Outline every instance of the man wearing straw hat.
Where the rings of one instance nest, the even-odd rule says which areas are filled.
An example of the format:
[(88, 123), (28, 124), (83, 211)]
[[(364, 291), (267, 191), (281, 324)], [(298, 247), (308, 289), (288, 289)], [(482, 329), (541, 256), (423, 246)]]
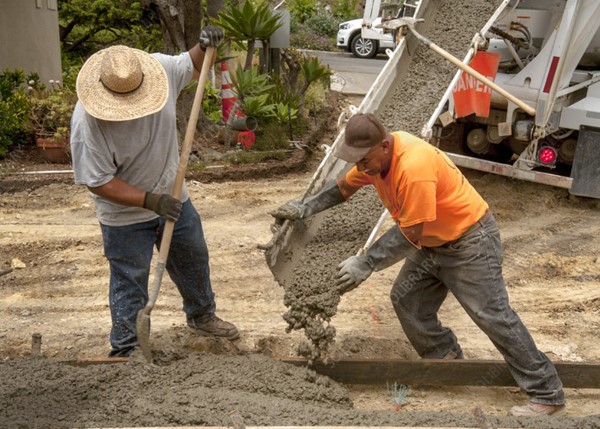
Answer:
[(79, 100), (73, 114), (71, 128), (71, 145), (75, 182), (86, 186), (91, 192), (102, 233), (105, 254), (110, 266), (109, 302), (112, 320), (110, 357), (129, 356), (138, 345), (136, 330), (136, 316), (148, 301), (148, 280), (154, 247), (159, 245), (166, 219), (175, 222), (166, 269), (181, 294), (188, 326), (201, 335), (237, 339), (240, 335), (234, 325), (215, 316), (215, 303), (210, 277), (208, 254), (200, 217), (190, 200), (184, 183), (180, 200), (170, 196), (176, 178), (179, 160), (176, 120), (176, 101), (180, 92), (192, 78), (198, 78), (207, 47), (217, 47), (224, 36), (219, 27), (207, 26), (201, 32), (199, 44), (179, 55), (150, 54), (123, 46), (114, 46), (100, 51), (90, 57), (81, 68), (76, 85)]

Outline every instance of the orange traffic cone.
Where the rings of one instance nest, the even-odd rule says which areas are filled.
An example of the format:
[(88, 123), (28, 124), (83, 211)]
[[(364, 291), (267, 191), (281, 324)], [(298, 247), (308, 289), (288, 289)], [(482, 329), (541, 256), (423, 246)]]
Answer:
[[(228, 123), (231, 114), (235, 115), (230, 119), (235, 119), (235, 116), (241, 117), (246, 116), (239, 110), (232, 113), (237, 100), (232, 89), (233, 85), (228, 69), (226, 60), (221, 62), (222, 82), (221, 88), (222, 108), (222, 114), (224, 123)], [(254, 145), (256, 137), (254, 131), (239, 131), (237, 138), (237, 143), (241, 145), (244, 149), (249, 150)]]
[(236, 100), (234, 93), (232, 89), (233, 85), (228, 69), (227, 62), (222, 60), (221, 64), (222, 80), (221, 90), (222, 106), (222, 113), (223, 121), (227, 123), (232, 110), (235, 106)]

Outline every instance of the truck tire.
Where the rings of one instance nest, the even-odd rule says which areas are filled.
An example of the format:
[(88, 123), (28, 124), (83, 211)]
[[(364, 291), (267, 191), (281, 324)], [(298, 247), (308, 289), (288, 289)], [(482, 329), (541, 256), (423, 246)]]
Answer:
[(359, 33), (352, 37), (350, 46), (352, 54), (359, 58), (372, 58), (376, 56), (378, 49), (378, 44), (376, 40), (372, 39), (363, 39)]

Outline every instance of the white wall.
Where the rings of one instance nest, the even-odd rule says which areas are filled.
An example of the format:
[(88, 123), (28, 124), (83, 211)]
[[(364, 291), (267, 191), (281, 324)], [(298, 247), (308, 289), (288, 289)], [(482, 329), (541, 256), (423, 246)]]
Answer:
[(0, 70), (22, 68), (26, 73), (37, 72), (43, 83), (47, 84), (50, 79), (62, 81), (58, 19), (57, 0), (0, 0)]

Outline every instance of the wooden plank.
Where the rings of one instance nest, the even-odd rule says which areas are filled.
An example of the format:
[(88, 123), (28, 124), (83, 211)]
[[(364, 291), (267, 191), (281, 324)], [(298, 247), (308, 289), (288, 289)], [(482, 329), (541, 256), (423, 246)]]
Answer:
[[(327, 363), (317, 361), (311, 366), (316, 372), (346, 384), (379, 384), (394, 383), (410, 385), (469, 386), (517, 386), (504, 360), (454, 360), (432, 359), (408, 360), (380, 359), (344, 359), (342, 360), (332, 360)], [(564, 386), (570, 388), (600, 388), (600, 364), (591, 363), (554, 362), (555, 366)], [(275, 358), (281, 361), (299, 366), (308, 366), (307, 360), (302, 358)]]
[[(417, 427), (413, 426), (408, 427), (404, 426), (403, 427), (383, 426), (245, 426), (245, 429), (474, 429), (471, 427), (433, 427), (429, 426), (425, 427), (421, 426)], [(202, 426), (180, 426), (174, 427), (170, 426), (168, 427), (134, 427), (106, 428), (101, 429), (232, 429), (232, 426), (216, 426), (212, 427)], [(505, 428), (496, 428), (499, 429), (507, 429)], [(91, 429), (95, 428), (87, 428)]]
[[(408, 360), (390, 359), (343, 359), (341, 360), (332, 360), (327, 363), (316, 361), (310, 368), (321, 374), (346, 384), (361, 384), (370, 385), (392, 383), (412, 385), (451, 386), (517, 386), (505, 362), (501, 360), (455, 360), (433, 359)], [(553, 362), (565, 388), (600, 388), (600, 363)], [(91, 365), (123, 363), (129, 358), (86, 358), (82, 359), (60, 361), (66, 364), (83, 367)], [(274, 357), (275, 360), (299, 366), (308, 366), (308, 362), (305, 358)]]

